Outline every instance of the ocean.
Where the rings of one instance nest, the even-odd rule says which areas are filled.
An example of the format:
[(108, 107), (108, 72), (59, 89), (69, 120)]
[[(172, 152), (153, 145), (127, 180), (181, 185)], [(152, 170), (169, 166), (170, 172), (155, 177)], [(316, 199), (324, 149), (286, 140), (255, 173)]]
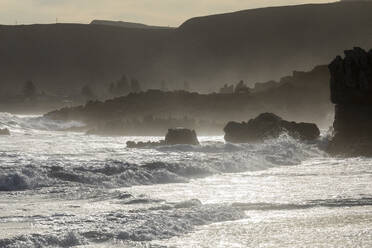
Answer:
[(277, 139), (272, 139), (256, 144), (233, 144), (225, 143), (222, 136), (199, 136), (200, 146), (185, 145), (138, 149), (126, 149), (126, 141), (131, 140), (139, 141), (158, 140), (163, 137), (104, 137), (74, 132), (58, 131), (66, 128), (83, 125), (77, 122), (56, 122), (37, 116), (22, 116), (0, 113), (0, 128), (9, 128), (12, 136), (0, 136), (0, 247), (172, 247), (367, 247), (372, 247), (372, 158), (353, 158), (331, 157), (324, 151), (327, 144), (327, 132), (323, 132), (322, 137), (314, 142), (300, 142), (284, 134)]

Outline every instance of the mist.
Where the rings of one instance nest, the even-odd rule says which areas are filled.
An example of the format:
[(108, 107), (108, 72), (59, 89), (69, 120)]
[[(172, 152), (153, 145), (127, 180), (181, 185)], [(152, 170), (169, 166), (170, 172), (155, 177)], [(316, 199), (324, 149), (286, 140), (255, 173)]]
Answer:
[(340, 1), (336, 2), (283, 0), (279, 1), (145, 0), (134, 1), (62, 0), (30, 0), (18, 1), (0, 0), (0, 248), (32, 247), (170, 247), (185, 248), (206, 247), (372, 247), (372, 130), (372, 34), (372, 1)]
[[(183, 0), (179, 1), (163, 0), (155, 2), (150, 0), (128, 1), (111, 0), (104, 2), (97, 0), (77, 0), (79, 1), (65, 0), (52, 1), (44, 0), (26, 0), (22, 1), (2, 0), (0, 3), (0, 23), (8, 25), (21, 24), (50, 23), (60, 22), (67, 23), (90, 23), (93, 19), (114, 20), (119, 21), (119, 20), (163, 26), (179, 27), (185, 20), (195, 16), (202, 16), (236, 11), (244, 9), (250, 9), (264, 7), (291, 5), (309, 3), (309, 1), (297, 0), (279, 0), (281, 1), (265, 0), (261, 1), (255, 0), (247, 1), (233, 0), (228, 2), (219, 0), (215, 1), (208, 0), (206, 1), (187, 1)], [(330, 1), (319, 0), (315, 0), (310, 3), (325, 3)]]

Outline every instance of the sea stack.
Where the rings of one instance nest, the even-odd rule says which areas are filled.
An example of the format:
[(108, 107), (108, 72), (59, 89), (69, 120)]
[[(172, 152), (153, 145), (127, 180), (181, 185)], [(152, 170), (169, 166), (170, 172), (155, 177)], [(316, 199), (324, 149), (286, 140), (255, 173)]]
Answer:
[(168, 129), (168, 131), (165, 137), (165, 140), (161, 140), (156, 142), (147, 141), (149, 142), (139, 142), (129, 141), (125, 144), (127, 144), (127, 148), (150, 148), (162, 146), (167, 145), (198, 145), (200, 144), (197, 137), (195, 130), (193, 130), (185, 128), (171, 128), (173, 129)]
[(283, 132), (287, 132), (291, 136), (298, 139), (303, 140), (314, 140), (318, 138), (320, 134), (320, 131), (316, 124), (310, 123), (301, 123), (291, 122), (284, 120), (280, 117), (272, 113), (263, 113), (258, 116), (254, 119), (252, 119), (247, 122), (237, 123), (239, 122), (230, 122), (226, 125), (224, 129), (225, 135), (225, 141), (233, 143), (241, 143), (260, 142), (268, 138), (276, 138), (280, 136)]
[(177, 145), (181, 144), (194, 145), (199, 145), (199, 142), (195, 131), (193, 130), (188, 129), (184, 128), (176, 128), (174, 129), (169, 129), (166, 135), (165, 139), (165, 143), (168, 145)]
[(345, 57), (341, 58), (340, 56), (336, 57), (329, 66), (331, 77), (330, 85), (331, 89), (331, 100), (335, 105), (335, 119), (333, 125), (334, 134), (327, 151), (334, 155), (357, 156), (372, 156), (372, 63), (372, 50), (368, 52), (360, 48), (356, 47), (354, 49), (345, 51)]

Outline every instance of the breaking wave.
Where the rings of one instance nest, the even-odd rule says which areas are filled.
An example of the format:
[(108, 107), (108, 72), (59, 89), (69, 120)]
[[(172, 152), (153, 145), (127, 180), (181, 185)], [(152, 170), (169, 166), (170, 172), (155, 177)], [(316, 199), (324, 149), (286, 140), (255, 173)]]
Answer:
[[(74, 219), (74, 216), (53, 216), (54, 222), (64, 221), (67, 217), (69, 221), (68, 231), (61, 228), (50, 233), (22, 235), (6, 239), (0, 239), (0, 247), (8, 248), (23, 247), (68, 247), (86, 244), (90, 242), (101, 243), (109, 240), (142, 242), (169, 238), (187, 233), (193, 230), (195, 226), (205, 225), (218, 222), (238, 220), (246, 217), (243, 210), (227, 205), (203, 205), (197, 200), (192, 200), (179, 203), (169, 203), (158, 208), (140, 209), (128, 212), (116, 211), (98, 215), (91, 215), (87, 217), (82, 217)], [(54, 225), (50, 221), (50, 216), (41, 216), (40, 225)], [(101, 223), (106, 223), (103, 228)], [(84, 228), (80, 228), (83, 223)]]
[[(209, 144), (205, 146), (179, 146), (158, 148), (158, 152), (163, 152), (164, 161), (160, 161), (137, 163), (129, 163), (124, 161), (112, 159), (98, 160), (82, 160), (77, 159), (67, 160), (56, 160), (50, 159), (40, 161), (36, 158), (32, 158), (21, 165), (15, 167), (7, 166), (0, 167), (0, 191), (8, 191), (34, 189), (42, 187), (70, 184), (90, 185), (108, 188), (125, 187), (136, 185), (143, 185), (173, 183), (185, 183), (191, 179), (203, 177), (221, 173), (235, 173), (268, 169), (273, 167), (282, 166), (296, 165), (307, 159), (318, 156), (323, 153), (318, 147), (318, 143), (302, 143), (288, 136), (284, 135), (277, 139), (269, 140), (260, 144), (241, 144), (236, 145), (217, 142), (213, 145)], [(178, 161), (167, 160), (166, 157), (175, 157)], [(0, 153), (0, 157), (11, 156), (7, 153)], [(144, 156), (140, 150), (136, 156)], [(18, 162), (17, 154), (12, 159)]]
[[(144, 185), (174, 183), (185, 183), (192, 179), (223, 173), (236, 173), (248, 171), (264, 170), (273, 167), (295, 165), (299, 164), (303, 161), (314, 157), (325, 156), (321, 149), (324, 138), (312, 143), (300, 142), (285, 134), (276, 139), (267, 140), (263, 143), (251, 144), (233, 144), (225, 143), (218, 139), (202, 142), (200, 146), (181, 145), (175, 146), (164, 146), (153, 149), (139, 149), (131, 150), (125, 147), (125, 138), (106, 138), (76, 134), (57, 134), (51, 132), (46, 135), (32, 134), (38, 136), (37, 140), (41, 145), (30, 152), (25, 152), (23, 147), (18, 147), (23, 144), (25, 137), (19, 136), (14, 145), (6, 150), (0, 150), (0, 191), (17, 191), (49, 187), (90, 186), (106, 188), (127, 187), (137, 185)], [(59, 130), (74, 126), (82, 125), (82, 123), (53, 121), (42, 117), (21, 117), (5, 113), (0, 113), (0, 127), (7, 127), (13, 130)], [(60, 154), (62, 150), (57, 150), (45, 153), (44, 149), (49, 149), (55, 143), (61, 143), (64, 154)], [(105, 154), (111, 154), (112, 158), (108, 158)], [(109, 142), (104, 145), (98, 145), (103, 142)], [(101, 158), (95, 154), (104, 154)], [(87, 144), (94, 144), (86, 149)]]
[(7, 128), (13, 131), (22, 131), (36, 129), (34, 130), (57, 131), (68, 129), (74, 127), (81, 127), (85, 125), (81, 122), (73, 121), (62, 121), (52, 120), (44, 117), (38, 116), (23, 116), (13, 115), (9, 113), (0, 113), (0, 128)]
[[(125, 144), (128, 138), (122, 137), (102, 137), (69, 132), (52, 132), (82, 125), (76, 122), (59, 122), (35, 116), (23, 117), (0, 113), (0, 128), (9, 128), (15, 135), (0, 138), (0, 195), (11, 202), (17, 196), (16, 200), (32, 198), (36, 195), (49, 202), (57, 199), (69, 204), (66, 213), (64, 207), (29, 215), (11, 211), (5, 216), (0, 218), (0, 223), (37, 223), (36, 230), (42, 230), (36, 233), (25, 232), (20, 235), (16, 234), (7, 238), (0, 237), (0, 247), (12, 248), (21, 247), (61, 247), (84, 246), (92, 243), (103, 244), (107, 242), (122, 242), (134, 247), (149, 247), (149, 241), (169, 238), (191, 232), (197, 226), (220, 222), (244, 219), (249, 210), (266, 210), (297, 209), (320, 206), (353, 206), (357, 204), (370, 205), (370, 198), (356, 204), (353, 199), (341, 202), (309, 202), (302, 204), (250, 203), (232, 203), (204, 204), (196, 199), (177, 202), (169, 202), (165, 199), (153, 199), (145, 195), (135, 195), (135, 188), (123, 193), (123, 187), (176, 183), (194, 183), (194, 179), (220, 174), (264, 170), (276, 167), (298, 165), (307, 160), (322, 158), (327, 155), (321, 149), (327, 141), (323, 138), (313, 142), (300, 142), (285, 134), (276, 139), (271, 139), (255, 144), (232, 144), (223, 142), (221, 137), (201, 137), (201, 146), (181, 145), (139, 149), (128, 149)], [(82, 206), (90, 203), (94, 205), (87, 214)], [(102, 209), (96, 209), (95, 204), (103, 204)]]

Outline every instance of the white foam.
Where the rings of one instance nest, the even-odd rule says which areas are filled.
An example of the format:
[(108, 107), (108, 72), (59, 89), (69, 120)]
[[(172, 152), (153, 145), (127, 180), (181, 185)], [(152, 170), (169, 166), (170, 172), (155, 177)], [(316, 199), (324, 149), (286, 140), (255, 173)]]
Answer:
[(35, 129), (35, 130), (58, 131), (63, 130), (74, 127), (81, 127), (85, 124), (80, 122), (74, 121), (62, 121), (52, 120), (48, 118), (41, 116), (27, 116), (13, 115), (9, 113), (0, 113), (0, 128), (7, 128), (13, 131), (19, 132), (22, 131)]

